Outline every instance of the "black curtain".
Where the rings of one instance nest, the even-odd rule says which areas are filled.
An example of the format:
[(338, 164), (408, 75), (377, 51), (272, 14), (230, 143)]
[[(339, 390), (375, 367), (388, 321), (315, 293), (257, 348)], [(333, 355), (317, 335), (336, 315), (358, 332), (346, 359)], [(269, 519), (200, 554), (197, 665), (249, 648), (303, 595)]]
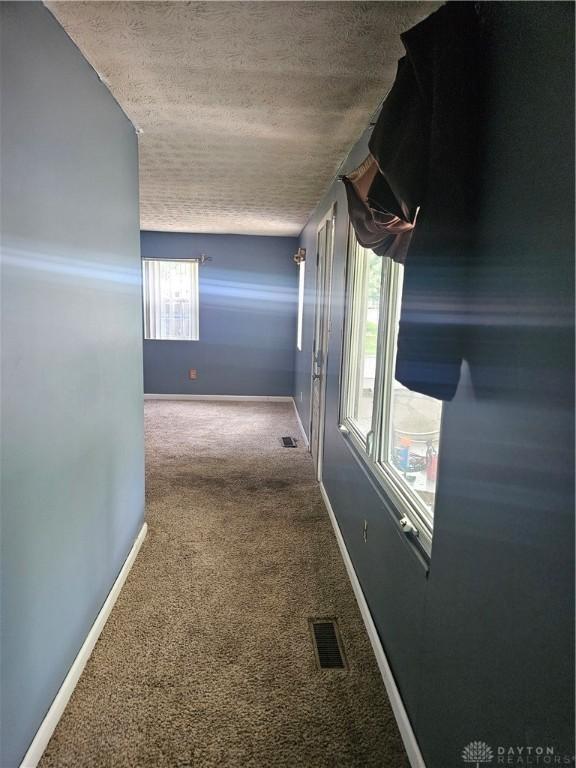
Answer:
[(351, 221), (360, 242), (367, 247), (381, 234), (374, 251), (405, 263), (404, 282), (395, 377), (408, 388), (442, 400), (451, 400), (456, 390), (465, 349), (466, 325), (466, 289), (468, 268), (475, 251), (475, 224), (480, 172), (479, 154), (482, 107), (482, 59), (481, 30), (475, 3), (450, 2), (401, 36), (407, 54), (399, 63), (395, 83), (382, 108), (369, 143), (370, 155), (360, 168), (345, 178)]

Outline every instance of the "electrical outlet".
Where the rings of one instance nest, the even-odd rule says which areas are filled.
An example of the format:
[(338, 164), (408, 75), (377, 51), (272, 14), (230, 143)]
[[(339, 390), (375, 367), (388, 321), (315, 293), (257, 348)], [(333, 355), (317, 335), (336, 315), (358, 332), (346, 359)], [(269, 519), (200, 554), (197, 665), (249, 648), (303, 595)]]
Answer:
[(189, 369), (188, 375), (190, 380), (196, 380), (197, 378), (197, 370), (195, 369)]

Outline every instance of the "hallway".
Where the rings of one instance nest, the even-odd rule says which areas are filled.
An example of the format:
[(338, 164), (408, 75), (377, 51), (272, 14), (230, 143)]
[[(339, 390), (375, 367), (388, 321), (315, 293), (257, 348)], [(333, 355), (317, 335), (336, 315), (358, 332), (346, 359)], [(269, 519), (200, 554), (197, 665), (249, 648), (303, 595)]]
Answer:
[[(348, 766), (403, 768), (407, 762), (385, 691), (313, 472), (312, 461), (301, 440), (295, 450), (281, 447), (280, 436), (301, 437), (291, 402), (158, 401), (145, 402), (147, 538), (69, 704), (40, 763), (43, 768), (234, 766), (245, 768)], [(308, 623), (309, 617), (337, 617), (349, 666), (349, 671), (318, 671)]]

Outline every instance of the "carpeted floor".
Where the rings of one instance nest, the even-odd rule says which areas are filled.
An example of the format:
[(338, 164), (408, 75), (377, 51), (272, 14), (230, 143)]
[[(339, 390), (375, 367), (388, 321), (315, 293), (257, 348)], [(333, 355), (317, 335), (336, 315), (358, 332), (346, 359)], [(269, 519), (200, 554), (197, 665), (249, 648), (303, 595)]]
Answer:
[[(387, 698), (313, 473), (311, 458), (303, 446), (291, 450), (280, 446), (280, 435), (300, 436), (291, 403), (147, 401), (146, 412), (148, 535), (115, 607), (40, 764), (42, 768), (159, 768), (163, 767), (314, 768), (359, 767), (404, 768), (408, 765)], [(320, 671), (316, 668), (308, 617), (338, 617), (350, 671)]]

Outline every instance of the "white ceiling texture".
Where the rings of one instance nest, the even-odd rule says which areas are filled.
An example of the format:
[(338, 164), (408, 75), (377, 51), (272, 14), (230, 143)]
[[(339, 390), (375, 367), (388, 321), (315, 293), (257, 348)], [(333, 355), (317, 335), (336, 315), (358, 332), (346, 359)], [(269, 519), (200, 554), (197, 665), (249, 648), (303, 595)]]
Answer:
[(398, 35), (435, 10), (439, 3), (409, 2), (46, 2), (140, 132), (141, 229), (166, 231), (271, 235), (297, 235), (392, 84), (403, 48)]

